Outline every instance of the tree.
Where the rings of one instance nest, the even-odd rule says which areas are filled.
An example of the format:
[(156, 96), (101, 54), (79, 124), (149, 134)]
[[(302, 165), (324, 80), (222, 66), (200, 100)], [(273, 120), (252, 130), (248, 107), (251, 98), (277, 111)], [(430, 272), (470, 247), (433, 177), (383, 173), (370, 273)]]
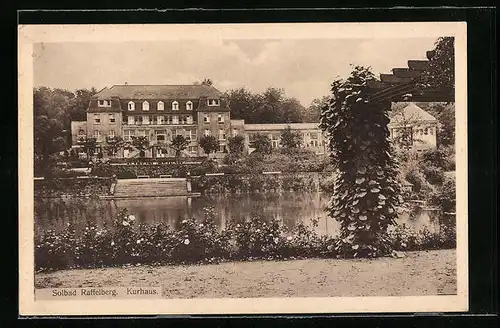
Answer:
[(231, 109), (231, 119), (243, 119), (249, 123), (255, 123), (255, 114), (256, 110), (259, 105), (259, 101), (258, 97), (247, 90), (243, 88), (226, 91), (225, 95)]
[(328, 96), (324, 96), (321, 98), (317, 98), (312, 101), (309, 107), (306, 108), (304, 113), (303, 116), (303, 121), (306, 122), (315, 123), (320, 121), (320, 116), (323, 108), (327, 107), (329, 103), (330, 100)]
[(281, 140), (281, 146), (287, 149), (292, 149), (299, 148), (302, 142), (302, 137), (299, 132), (292, 130), (292, 128), (288, 124), (281, 132), (280, 138)]
[(119, 136), (109, 136), (107, 137), (106, 138), (106, 144), (104, 148), (109, 156), (116, 156), (120, 149), (124, 148), (125, 145), (123, 139)]
[(196, 81), (192, 84), (197, 85), (201, 85), (212, 86), (213, 84), (213, 83), (212, 79), (208, 78), (205, 78), (201, 81)]
[(261, 154), (270, 154), (272, 151), (272, 145), (270, 140), (267, 136), (257, 133), (258, 134), (254, 135), (250, 145), (253, 148), (255, 148), (255, 152)]
[(86, 154), (87, 155), (87, 159), (90, 159), (92, 153), (93, 154), (95, 152), (96, 146), (96, 142), (97, 144), (96, 138), (88, 137), (84, 138), (80, 138), (78, 141), (78, 143), (82, 146), (83, 150)]
[(65, 130), (69, 132), (71, 120), (86, 120), (86, 110), (89, 104), (91, 96), (97, 92), (94, 88), (88, 89), (80, 89), (73, 92), (62, 89), (53, 89), (45, 87), (33, 88), (33, 97), (34, 117), (36, 122), (38, 117), (45, 116), (50, 120), (54, 120), (58, 123), (59, 135), (66, 144), (71, 144), (71, 137), (69, 133), (64, 133)]
[(174, 150), (177, 163), (179, 163), (182, 152), (183, 151), (188, 147), (189, 143), (189, 142), (184, 136), (180, 135), (176, 135), (173, 139), (170, 145), (170, 147)]
[(236, 136), (228, 138), (228, 146), (230, 154), (232, 154), (236, 156), (241, 156), (244, 150), (244, 137), (240, 135), (236, 135)]
[(425, 72), (423, 72), (421, 79), (421, 86), (424, 88), (435, 88), (445, 90), (454, 91), (455, 85), (455, 74), (454, 69), (455, 65), (454, 42), (454, 37), (439, 37), (435, 43), (435, 48), (431, 51), (431, 55), (429, 59), (429, 65)]
[(295, 98), (288, 98), (281, 102), (281, 121), (285, 123), (299, 123), (304, 121), (304, 117), (305, 109), (303, 105)]
[(209, 78), (204, 78), (202, 82), (201, 81), (201, 85), (211, 86), (213, 85), (213, 81)]
[(204, 151), (208, 158), (210, 154), (210, 153), (215, 152), (219, 149), (219, 141), (213, 136), (202, 136), (199, 141), (200, 148), (201, 147)]
[(149, 141), (147, 137), (143, 136), (135, 137), (137, 136), (132, 136), (132, 141), (131, 146), (137, 150), (139, 151), (139, 156), (142, 158), (146, 157), (145, 156), (145, 151), (149, 149), (150, 147)]
[(402, 200), (397, 179), (397, 164), (390, 152), (389, 132), (387, 126), (389, 122), (388, 112), (391, 103), (379, 103), (369, 101), (370, 92), (367, 86), (368, 81), (377, 81), (376, 77), (367, 67), (355, 66), (348, 79), (335, 79), (331, 86), (332, 99), (328, 107), (322, 111), (320, 127), (330, 136), (329, 148), (337, 154), (331, 159), (337, 170), (332, 200), (328, 207), (329, 216), (340, 222), (340, 236), (335, 249), (344, 255), (356, 257), (372, 257), (385, 255), (392, 251), (386, 238), (388, 225), (395, 224), (397, 206)]
[(66, 148), (67, 145), (64, 139), (60, 123), (55, 119), (50, 119), (45, 115), (41, 115), (34, 118), (34, 144), (35, 166), (36, 172), (42, 172), (48, 169), (50, 157), (54, 154)]

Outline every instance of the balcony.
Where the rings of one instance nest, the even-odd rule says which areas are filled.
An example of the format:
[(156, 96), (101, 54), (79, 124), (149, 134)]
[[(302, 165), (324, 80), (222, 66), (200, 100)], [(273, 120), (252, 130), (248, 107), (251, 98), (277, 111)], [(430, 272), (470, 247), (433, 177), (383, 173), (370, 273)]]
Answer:
[(178, 123), (166, 122), (161, 124), (153, 123), (146, 124), (142, 123), (136, 123), (130, 124), (127, 122), (123, 122), (123, 125), (129, 127), (150, 127), (155, 128), (169, 126), (189, 126), (196, 125), (196, 122), (191, 122), (191, 123), (179, 121)]

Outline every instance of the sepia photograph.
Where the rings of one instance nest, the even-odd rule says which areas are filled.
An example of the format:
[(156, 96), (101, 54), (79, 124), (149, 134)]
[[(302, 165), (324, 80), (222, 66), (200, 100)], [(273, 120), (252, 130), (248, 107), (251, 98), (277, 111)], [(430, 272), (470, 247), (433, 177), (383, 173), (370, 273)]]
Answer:
[(20, 159), (20, 305), (27, 315), (254, 313), (467, 311), (467, 265), (466, 44), (465, 23), (428, 23), (292, 24), (25, 26), (19, 29)]

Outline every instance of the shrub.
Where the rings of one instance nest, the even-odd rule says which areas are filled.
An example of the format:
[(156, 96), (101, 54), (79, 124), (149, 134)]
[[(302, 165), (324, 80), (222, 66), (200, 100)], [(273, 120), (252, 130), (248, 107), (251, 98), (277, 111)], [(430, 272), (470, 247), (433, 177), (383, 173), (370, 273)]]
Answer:
[(100, 195), (106, 195), (109, 193), (112, 181), (112, 178), (54, 178), (52, 179), (36, 180), (34, 184), (34, 192), (36, 197), (59, 197), (63, 195), (86, 196), (96, 197)]
[(213, 173), (217, 172), (217, 164), (214, 160), (206, 159), (199, 165), (190, 170), (191, 175), (195, 175), (195, 176), (199, 175), (203, 175), (207, 173)]
[(434, 192), (427, 196), (430, 204), (438, 207), (441, 211), (445, 212), (454, 213), (456, 210), (456, 183), (454, 178), (446, 178), (442, 185)]
[(425, 177), (426, 181), (433, 185), (442, 185), (445, 179), (444, 170), (441, 168), (433, 166), (425, 166), (422, 168), (422, 172)]
[[(89, 221), (82, 233), (77, 234), (71, 224), (61, 232), (48, 231), (35, 241), (35, 266), (37, 271), (79, 268), (87, 268), (133, 264), (161, 265), (170, 264), (210, 263), (233, 260), (268, 259), (325, 258), (348, 258), (353, 257), (352, 251), (343, 246), (345, 243), (335, 236), (320, 236), (313, 230), (318, 221), (313, 221), (312, 227), (301, 222), (292, 228), (288, 228), (279, 220), (266, 220), (260, 217), (253, 217), (246, 221), (231, 221), (225, 229), (219, 230), (215, 223), (215, 216), (212, 208), (206, 208), (204, 221), (200, 223), (193, 219), (184, 220), (174, 229), (164, 224), (150, 225), (137, 224), (134, 216), (128, 214), (126, 210), (118, 212), (111, 226), (99, 226)], [(455, 232), (454, 217), (450, 216), (449, 221), (439, 232), (431, 232), (425, 229), (417, 233), (404, 226), (399, 227), (389, 232), (386, 241), (393, 249), (407, 251), (455, 247)]]

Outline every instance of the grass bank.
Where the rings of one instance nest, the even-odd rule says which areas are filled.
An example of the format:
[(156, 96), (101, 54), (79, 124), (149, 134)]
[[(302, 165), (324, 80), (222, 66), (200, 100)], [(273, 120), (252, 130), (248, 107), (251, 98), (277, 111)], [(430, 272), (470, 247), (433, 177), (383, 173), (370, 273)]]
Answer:
[(35, 288), (96, 287), (145, 286), (162, 286), (164, 298), (215, 298), (280, 297), (393, 296), (416, 296), (425, 295), (456, 294), (456, 250), (427, 251), (406, 252), (404, 258), (348, 259), (315, 259), (280, 261), (255, 261), (200, 265), (146, 266), (131, 266), (96, 269), (63, 270), (50, 273), (36, 273), (35, 278)]

